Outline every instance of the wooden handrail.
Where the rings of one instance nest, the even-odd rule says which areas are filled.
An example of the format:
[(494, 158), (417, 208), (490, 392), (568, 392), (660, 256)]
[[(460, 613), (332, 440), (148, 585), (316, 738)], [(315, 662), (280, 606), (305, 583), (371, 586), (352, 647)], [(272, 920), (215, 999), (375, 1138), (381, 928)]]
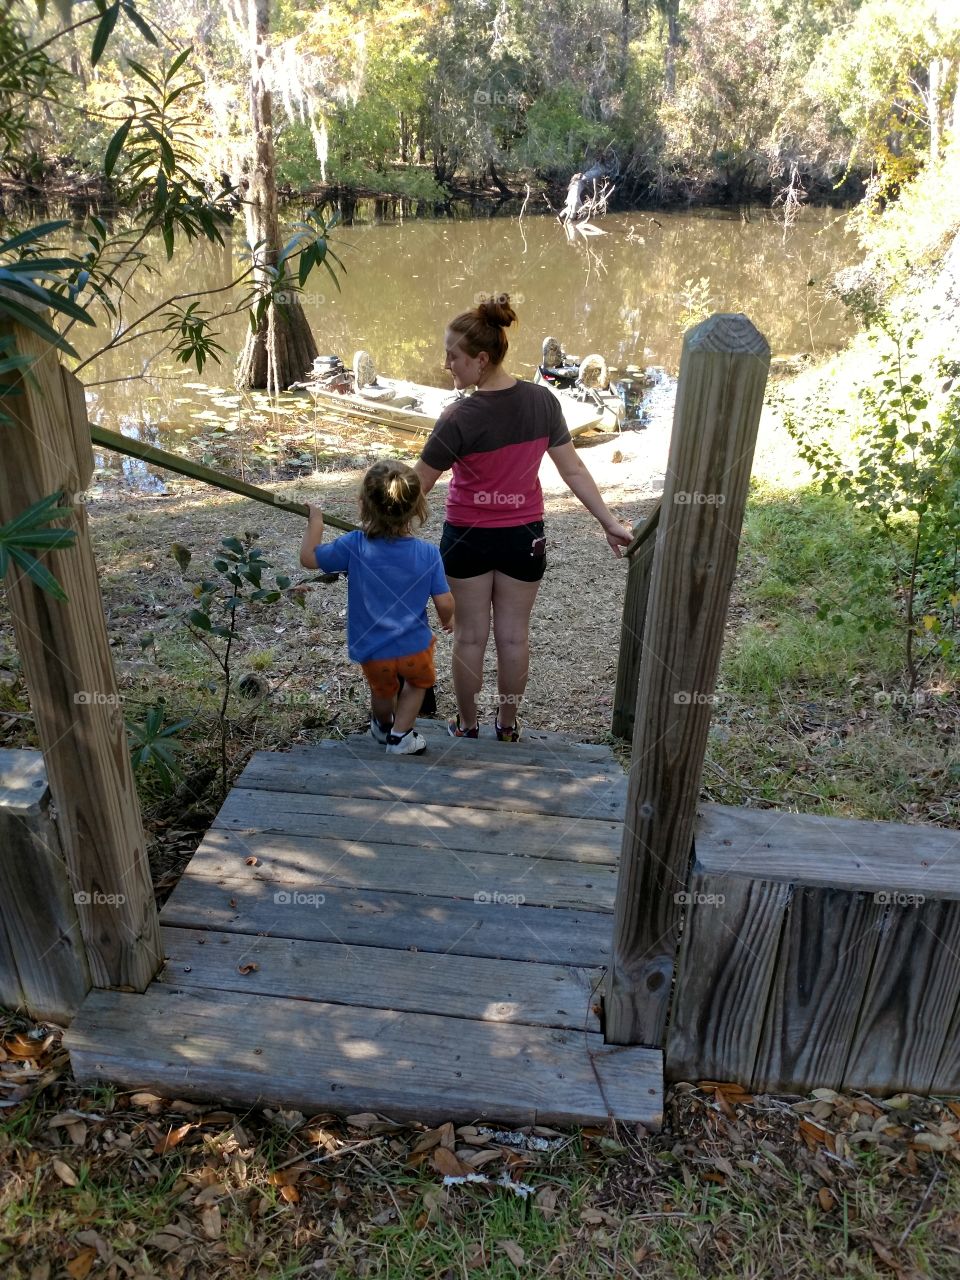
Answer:
[[(90, 435), (95, 444), (164, 468), (187, 477), (304, 517), (309, 515), (307, 504), (292, 501), (267, 489), (227, 475), (214, 469), (172, 453), (90, 423)], [(324, 511), (323, 518), (326, 525), (350, 532), (359, 526)]]
[(623, 554), (629, 557), (633, 556), (648, 539), (654, 535), (659, 524), (661, 511), (662, 495), (657, 500), (654, 507), (643, 521), (635, 526), (633, 539), (624, 550)]

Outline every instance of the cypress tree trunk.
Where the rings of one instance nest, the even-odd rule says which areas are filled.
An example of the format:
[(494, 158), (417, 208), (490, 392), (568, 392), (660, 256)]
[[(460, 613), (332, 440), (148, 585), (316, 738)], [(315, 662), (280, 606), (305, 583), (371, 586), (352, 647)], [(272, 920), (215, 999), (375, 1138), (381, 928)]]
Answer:
[[(268, 277), (265, 267), (275, 266), (279, 257), (280, 239), (272, 117), (272, 96), (265, 84), (263, 72), (269, 37), (268, 0), (248, 0), (249, 36), (251, 47), (250, 102), (254, 156), (245, 211), (248, 242), (256, 249), (255, 278), (265, 289)], [(282, 302), (270, 304), (255, 335), (248, 328), (245, 346), (237, 364), (236, 383), (239, 388), (279, 391), (300, 380), (311, 367), (318, 350), (296, 292), (285, 289)]]

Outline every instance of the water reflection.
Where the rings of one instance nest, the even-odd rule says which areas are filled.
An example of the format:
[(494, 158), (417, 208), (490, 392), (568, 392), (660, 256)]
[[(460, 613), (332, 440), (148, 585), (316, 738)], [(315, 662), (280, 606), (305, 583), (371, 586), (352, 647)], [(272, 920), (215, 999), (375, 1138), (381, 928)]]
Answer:
[[(510, 292), (521, 324), (510, 332), (510, 367), (521, 376), (532, 376), (544, 336), (552, 333), (572, 354), (602, 353), (612, 367), (657, 365), (676, 372), (684, 323), (703, 311), (744, 311), (766, 336), (775, 355), (822, 354), (843, 344), (854, 326), (839, 304), (823, 291), (824, 280), (857, 257), (856, 241), (844, 231), (845, 218), (834, 211), (808, 210), (789, 233), (767, 210), (745, 219), (736, 211), (616, 214), (603, 220), (604, 235), (571, 245), (554, 218), (412, 221), (343, 227), (334, 232), (335, 248), (347, 267), (340, 293), (325, 272), (313, 273), (303, 303), (321, 350), (350, 358), (356, 348), (368, 349), (382, 372), (438, 386), (450, 385), (442, 369), (442, 336), (446, 321), (485, 292)], [(157, 351), (158, 336), (126, 344), (82, 370), (91, 391), (90, 415), (107, 428), (143, 433), (170, 446), (172, 430), (190, 433), (204, 428), (197, 415), (210, 409), (210, 384), (232, 390), (232, 359), (241, 348), (247, 320), (237, 315), (225, 322), (222, 342), (230, 355), (223, 366), (208, 365), (202, 378)], [(225, 249), (204, 244), (185, 246), (173, 262), (137, 282), (137, 303), (144, 312), (170, 293), (222, 287), (242, 268), (243, 239), (239, 226)], [(108, 332), (73, 334), (88, 353), (105, 342)]]

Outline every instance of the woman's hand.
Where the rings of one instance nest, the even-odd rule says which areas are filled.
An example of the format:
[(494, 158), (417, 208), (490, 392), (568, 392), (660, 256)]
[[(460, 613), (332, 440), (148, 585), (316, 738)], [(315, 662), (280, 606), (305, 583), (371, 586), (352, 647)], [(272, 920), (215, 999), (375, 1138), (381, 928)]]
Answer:
[(609, 545), (617, 559), (622, 557), (623, 549), (631, 543), (634, 535), (632, 529), (615, 518), (612, 522), (604, 524), (604, 532)]

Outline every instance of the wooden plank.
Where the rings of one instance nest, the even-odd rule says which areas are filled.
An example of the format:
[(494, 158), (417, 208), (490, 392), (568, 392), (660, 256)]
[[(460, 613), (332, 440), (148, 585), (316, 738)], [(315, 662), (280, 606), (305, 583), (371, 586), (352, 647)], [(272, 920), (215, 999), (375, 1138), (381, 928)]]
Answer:
[(960, 986), (960, 902), (928, 900), (918, 905), (890, 903), (844, 1076), (844, 1087), (884, 1093), (905, 1090), (927, 1094), (941, 1061)]
[(789, 880), (800, 877), (805, 885), (874, 892), (898, 891), (940, 898), (960, 899), (960, 832), (931, 826), (876, 822), (705, 804), (701, 806), (696, 831), (697, 859), (704, 869), (720, 874), (728, 870), (740, 875)]
[(69, 599), (60, 602), (21, 573), (9, 574), (4, 584), (55, 807), (63, 851), (75, 891), (88, 895), (77, 909), (93, 982), (143, 988), (160, 966), (160, 939), (144, 837), (85, 508), (73, 500), (86, 486), (92, 462), (82, 388), (61, 370), (56, 351), (26, 328), (8, 321), (0, 323), (0, 333), (14, 338), (18, 352), (33, 358), (29, 379), (16, 371), (2, 375), (2, 382), (19, 386), (19, 393), (3, 400), (13, 421), (3, 428), (3, 464), (0, 468), (0, 525), (14, 519), (33, 503), (60, 492), (70, 509), (58, 523), (75, 533), (73, 546), (43, 552), (43, 563), (64, 587)]
[(726, 614), (770, 356), (767, 343), (745, 316), (716, 315), (689, 331), (684, 340), (673, 429), (645, 624), (613, 948), (606, 998), (606, 1037), (612, 1043), (662, 1044), (681, 919), (674, 895), (686, 888), (696, 808)]
[(74, 898), (57, 831), (49, 810), (49, 794), (41, 753), (31, 751), (1, 751), (0, 756), (0, 1005), (23, 1009), (36, 1019), (67, 1023), (90, 988), (90, 976)]
[[(595, 1006), (602, 970), (412, 951), (173, 928), (161, 928), (166, 964), (159, 980), (183, 988), (234, 991), (350, 1005), (437, 1014), (486, 1021), (520, 1023), (600, 1032)], [(241, 973), (241, 967), (256, 964), (253, 972)]]
[[(565, 782), (572, 777), (587, 778), (625, 778), (625, 772), (613, 758), (582, 758), (544, 746), (532, 746), (523, 742), (516, 744), (504, 744), (495, 740), (452, 739), (446, 732), (443, 736), (424, 733), (422, 720), (417, 727), (429, 743), (423, 763), (459, 766), (476, 762), (478, 767), (504, 769), (547, 768), (556, 776), (562, 776)], [(386, 760), (389, 765), (402, 768), (418, 762), (418, 757), (387, 757), (384, 748), (367, 735), (352, 735), (345, 739), (325, 739), (310, 745), (293, 748), (289, 754), (297, 758), (318, 760), (321, 764), (332, 755), (363, 761)]]
[(869, 894), (796, 886), (789, 907), (752, 1085), (756, 1092), (804, 1092), (817, 1086), (840, 1089), (879, 937), (885, 909)]
[(298, 793), (281, 794), (235, 787), (213, 824), (213, 829), (284, 833), (297, 836), (338, 837), (347, 840), (375, 838), (382, 843), (416, 844), (420, 847), (542, 857), (615, 865), (619, 856), (622, 828), (620, 822), (546, 816), (449, 807)]
[(634, 542), (627, 550), (629, 561), (622, 616), (612, 724), (612, 734), (632, 743), (644, 630), (656, 542), (654, 535), (659, 525), (661, 505), (660, 500), (634, 538)]
[(588, 866), (565, 860), (518, 857), (362, 841), (307, 838), (250, 831), (238, 834), (221, 830), (210, 830), (189, 864), (192, 876), (247, 878), (270, 896), (289, 890), (309, 893), (337, 887), (493, 901), (513, 906), (513, 899), (536, 905), (612, 911), (616, 879), (615, 867), (596, 864)]
[(627, 779), (600, 778), (557, 782), (551, 770), (528, 768), (521, 774), (507, 766), (496, 769), (487, 765), (480, 771), (470, 764), (461, 767), (431, 764), (428, 759), (382, 757), (359, 769), (354, 761), (332, 762), (324, 766), (287, 754), (256, 752), (238, 780), (243, 787), (268, 791), (303, 792), (415, 803), (420, 801), (448, 806), (598, 819), (623, 819)]
[(549, 749), (552, 758), (601, 762), (608, 762), (613, 758), (610, 747), (602, 743), (582, 742), (570, 734), (533, 727), (524, 724), (522, 742), (515, 744), (500, 743), (496, 738), (492, 721), (481, 720), (479, 739), (452, 739), (447, 730), (447, 720), (440, 718), (422, 718), (417, 721), (417, 728), (429, 741), (462, 750), (466, 754), (488, 753), (495, 759), (512, 759), (514, 746), (524, 750)]
[(960, 992), (957, 1001), (947, 1028), (944, 1045), (930, 1085), (931, 1093), (937, 1095), (960, 1096)]
[(676, 988), (666, 1051), (665, 1070), (669, 1080), (696, 1080), (704, 1078), (734, 1081), (749, 1087), (753, 1075), (791, 887), (775, 882), (705, 875), (695, 866), (690, 882)]
[(592, 911), (551, 909), (526, 905), (515, 909), (502, 904), (395, 893), (325, 889), (323, 912), (310, 903), (294, 898), (280, 909), (261, 884), (248, 878), (228, 877), (221, 882), (195, 876), (189, 868), (162, 910), (164, 925), (398, 949), (415, 947), (423, 952), (449, 952), (464, 955), (594, 967), (608, 962), (610, 941), (610, 916)]
[[(600, 1037), (586, 1033), (224, 992), (186, 991), (155, 983), (145, 995), (92, 992), (65, 1040), (78, 1081), (110, 1080), (125, 1088), (144, 1087), (175, 1096), (218, 1098), (235, 1105), (282, 1104), (308, 1113), (376, 1111), (401, 1119), (435, 1122), (482, 1119), (514, 1124), (537, 1123), (589, 1124), (606, 1121), (607, 1112), (590, 1054), (604, 1049)], [(661, 1111), (660, 1054), (638, 1051), (631, 1061), (632, 1071), (617, 1076), (617, 1120), (656, 1127)]]

